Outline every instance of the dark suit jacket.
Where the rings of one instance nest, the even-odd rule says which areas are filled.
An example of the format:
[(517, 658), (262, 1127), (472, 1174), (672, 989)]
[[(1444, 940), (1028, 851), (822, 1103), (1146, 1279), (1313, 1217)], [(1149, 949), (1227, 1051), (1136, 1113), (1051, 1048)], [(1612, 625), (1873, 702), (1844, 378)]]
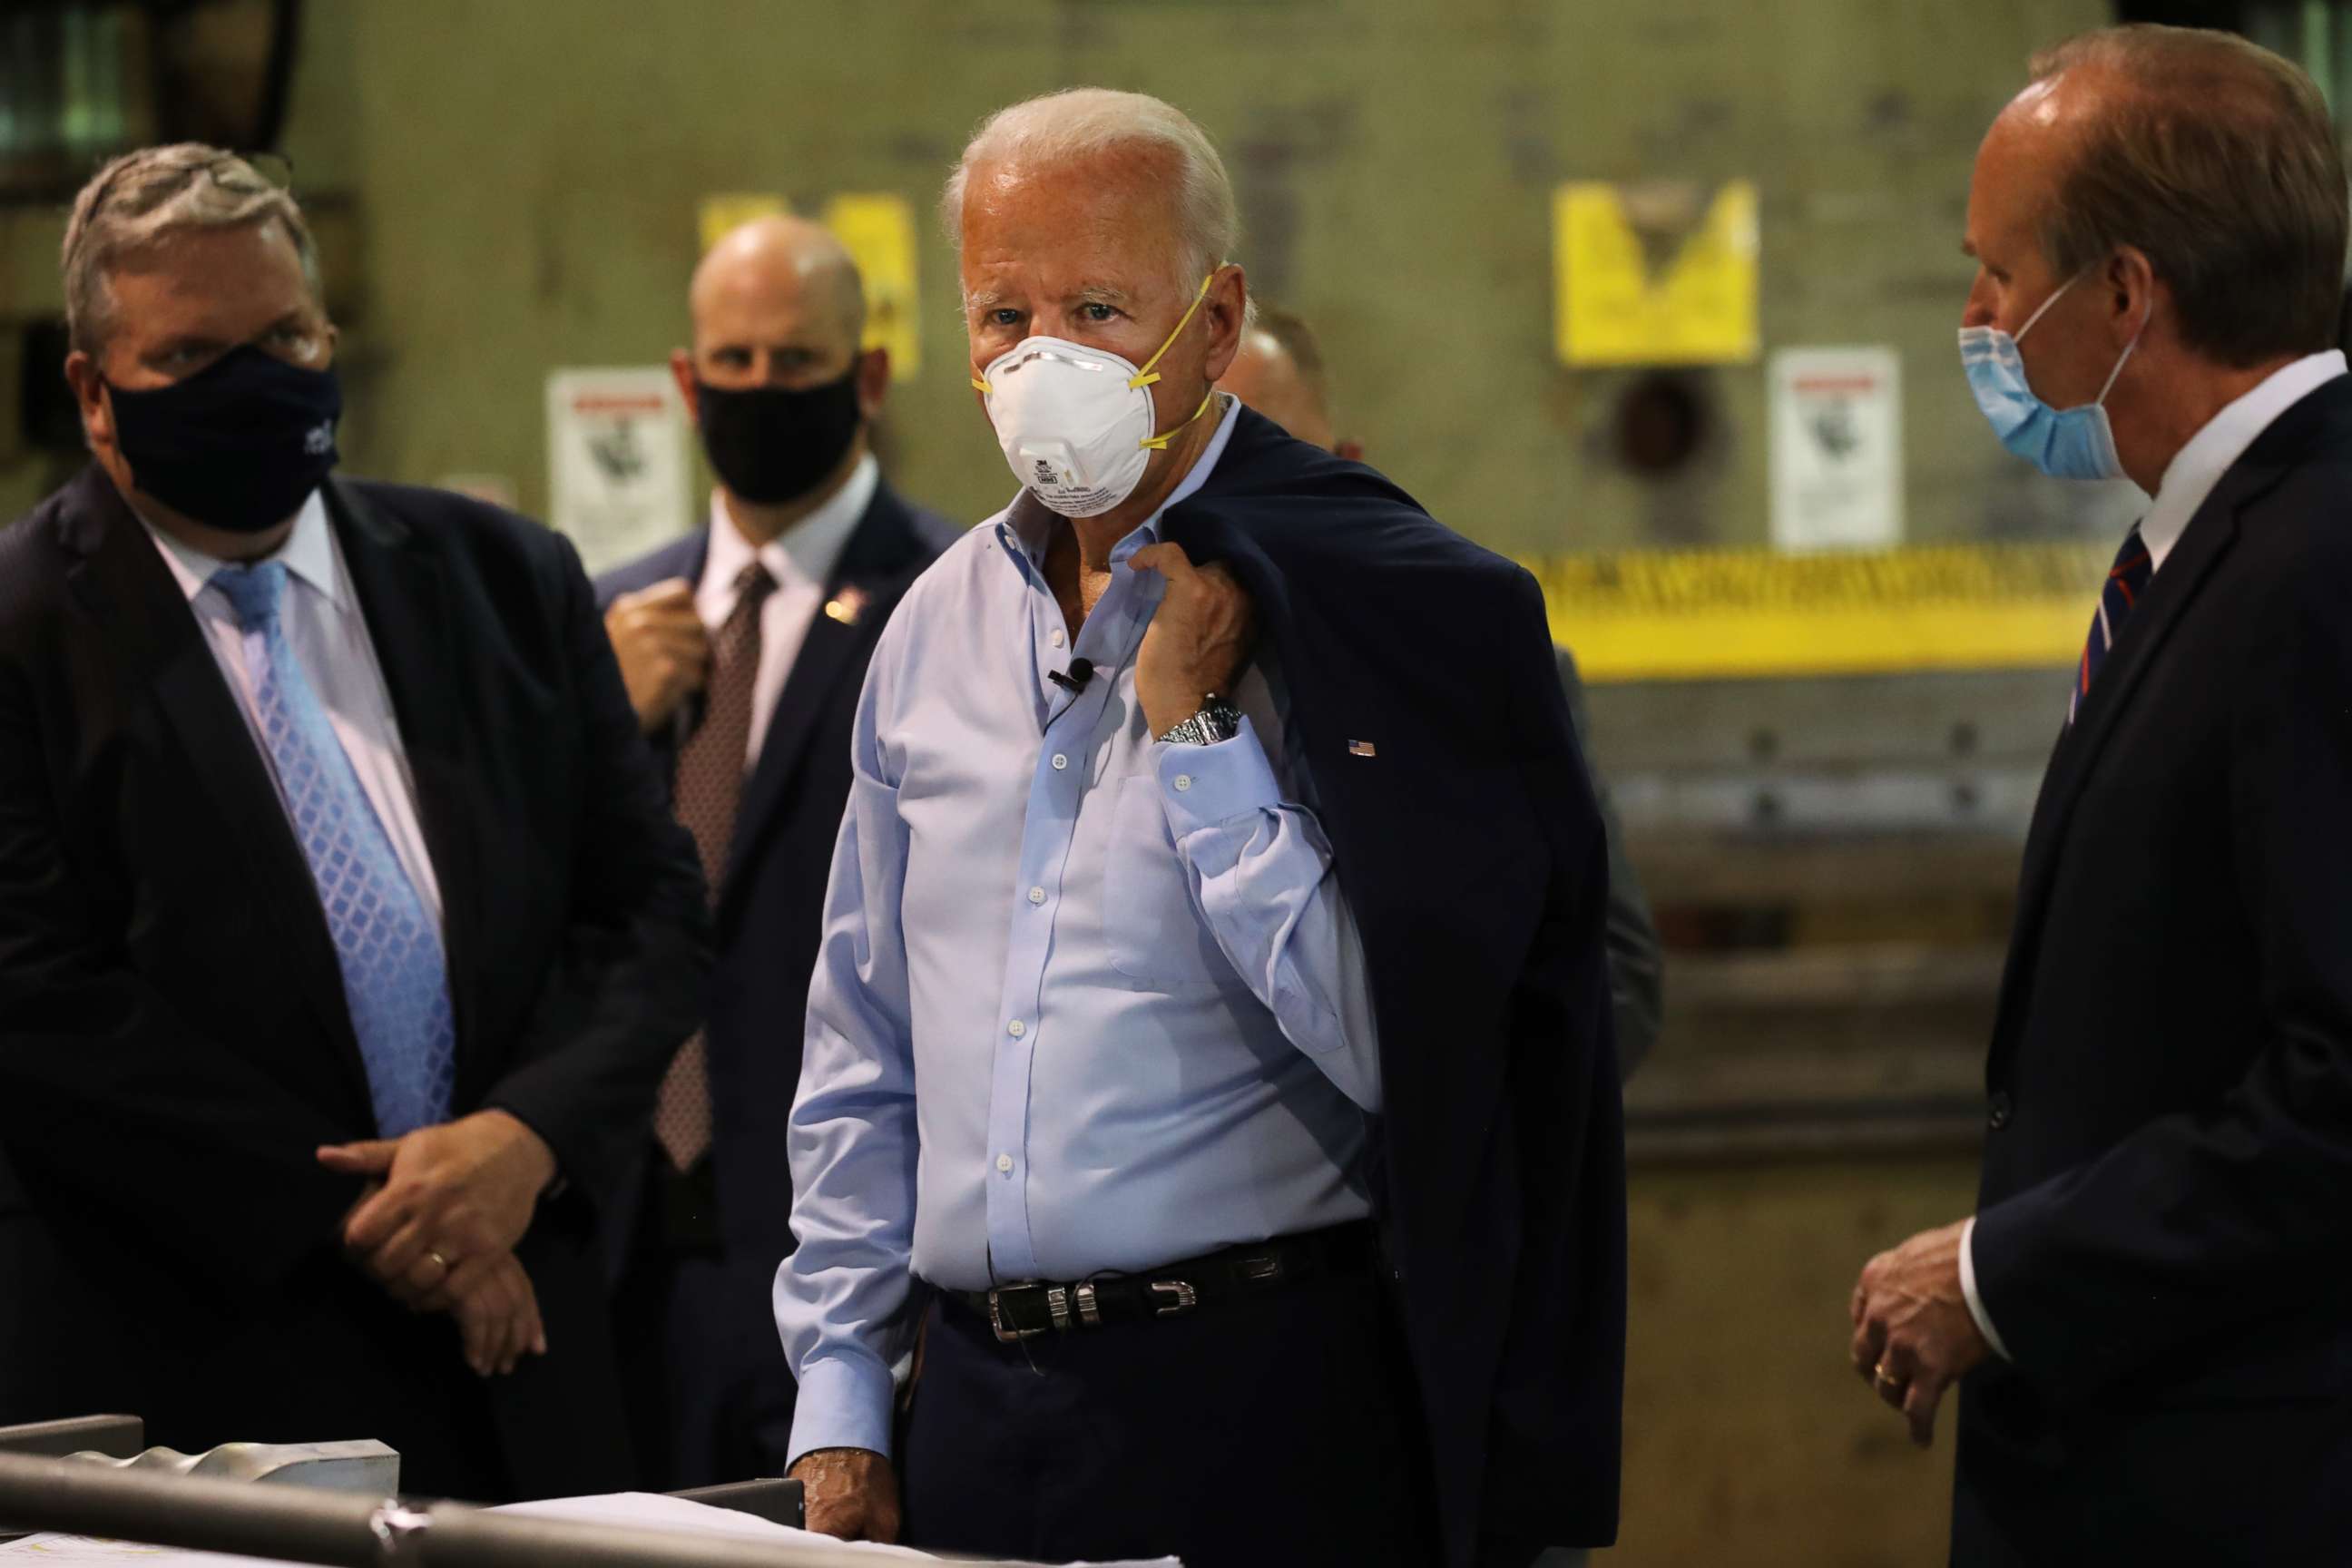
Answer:
[[(505, 1107), (546, 1138), (571, 1185), (543, 1205), (520, 1250), (541, 1305), (551, 1353), (485, 1386), (466, 1371), (450, 1319), (409, 1316), (341, 1258), (335, 1237), (360, 1184), (316, 1164), (316, 1146), (373, 1135), (373, 1116), (331, 937), (305, 858), (209, 646), (153, 544), (95, 466), (0, 535), (0, 1136), (81, 1298), (118, 1310), (104, 1325), (16, 1322), (0, 1358), (63, 1358), (60, 1415), (121, 1405), (145, 1416), (152, 1440), (193, 1449), (228, 1440), (379, 1437), (402, 1449), (410, 1488), (527, 1494), (625, 1484), (632, 1475), (584, 1194), (635, 1152), (667, 1058), (689, 1030), (707, 959), (702, 888), (690, 847), (664, 809), (585, 580), (568, 542), (532, 522), (447, 493), (331, 481), (327, 506), (392, 697), (443, 900), (458, 1048), (456, 1110)], [(49, 1300), (47, 1284), (10, 1280), (8, 1289)]]
[[(801, 1044), (830, 867), (850, 786), (851, 727), (868, 658), (885, 624), (910, 584), (961, 531), (948, 520), (908, 504), (881, 484), (843, 550), (826, 590), (832, 602), (857, 605), (847, 620), (822, 613), (814, 618), (788, 677), (742, 798), (717, 908), (717, 963), (709, 978), (705, 1025), (721, 1223), (729, 1251), (755, 1276), (751, 1288), (764, 1292), (793, 1243), (789, 1227), (792, 1185), (785, 1133), (800, 1073)], [(708, 551), (708, 530), (695, 532), (598, 578), (599, 604), (671, 577), (698, 583)], [(652, 750), (665, 793), (673, 779), (680, 729), (671, 725), (654, 737)]]
[(1248, 591), (1282, 668), (1338, 872), (1365, 946), (1380, 1026), (1385, 1113), (1375, 1131), (1373, 1184), (1379, 1226), (1419, 1387), (1447, 1563), (1468, 1563), (1484, 1537), (1519, 1545), (1608, 1543), (1616, 1528), (1625, 1286), (1622, 1131), (1603, 935), (1608, 872), (1602, 829), (1555, 666), (1540, 592), (1528, 573), (1449, 532), (1376, 472), (1296, 440), (1246, 407), (1204, 487), (1165, 516), (1165, 534), (1197, 561), (1223, 560)]
[(1592, 757), (1587, 698), (1576, 661), (1567, 647), (1555, 648), (1559, 674), (1580, 745), (1592, 767), (1591, 781), (1607, 842), (1609, 889), (1605, 922), (1615, 1038), (1622, 1080), (1630, 1080), (1658, 1037), (1662, 1019), (1664, 975), (1662, 943), (1646, 898), (1630, 858), (1607, 784)]
[(2026, 849), (2020, 902), (1988, 1069), (1991, 1110), (1973, 1253), (1980, 1295), (2015, 1363), (1990, 1363), (1964, 1384), (1955, 1527), (1957, 1562), (2338, 1562), (2352, 1554), (2352, 381), (2336, 380), (2292, 406), (2224, 475), (2129, 616), (2051, 764)]

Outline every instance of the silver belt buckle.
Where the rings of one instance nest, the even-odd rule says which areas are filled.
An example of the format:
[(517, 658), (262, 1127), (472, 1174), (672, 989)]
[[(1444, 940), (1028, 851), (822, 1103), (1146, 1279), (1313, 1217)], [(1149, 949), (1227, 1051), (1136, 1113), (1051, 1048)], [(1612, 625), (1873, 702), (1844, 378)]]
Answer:
[(1016, 1343), (1049, 1331), (1044, 1327), (1024, 1329), (1010, 1325), (1003, 1316), (1000, 1298), (1005, 1289), (1034, 1289), (1034, 1284), (1018, 1283), (1009, 1286), (992, 1289), (988, 1293), (989, 1317), (992, 1331), (999, 1342)]
[(1197, 1292), (1192, 1284), (1183, 1280), (1153, 1281), (1149, 1288), (1152, 1295), (1167, 1297), (1167, 1304), (1157, 1306), (1154, 1316), (1162, 1318), (1183, 1314), (1192, 1310), (1197, 1306)]

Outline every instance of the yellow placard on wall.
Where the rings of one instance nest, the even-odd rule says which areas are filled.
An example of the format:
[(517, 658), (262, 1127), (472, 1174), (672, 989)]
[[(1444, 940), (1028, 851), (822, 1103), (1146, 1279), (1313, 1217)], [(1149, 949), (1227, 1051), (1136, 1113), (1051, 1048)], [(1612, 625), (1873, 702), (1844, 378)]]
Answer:
[(1543, 586), (1553, 637), (1574, 650), (1587, 679), (1602, 681), (1822, 676), (1961, 668), (2064, 667), (2080, 654), (2107, 564), (2107, 546), (2095, 542), (1922, 547), (1876, 552), (1794, 557), (1769, 551), (1635, 552), (1555, 556), (1525, 561)]
[(823, 220), (856, 258), (862, 277), (867, 311), (863, 347), (888, 350), (895, 381), (911, 380), (920, 369), (920, 329), (916, 218), (911, 205), (903, 196), (887, 193), (844, 193), (826, 204)]
[[(1576, 367), (1750, 363), (1758, 357), (1758, 194), (1753, 183), (1740, 179), (1723, 184), (1700, 214), (1693, 197), (1656, 187), (1624, 188), (1608, 182), (1569, 182), (1556, 188), (1553, 204), (1557, 352), (1562, 363)], [(1641, 237), (1643, 227), (1654, 233), (1687, 230), (1677, 249), (1654, 271)]]
[(707, 253), (734, 228), (758, 218), (790, 212), (789, 205), (782, 196), (770, 194), (739, 193), (705, 195), (698, 205), (698, 229), (701, 251)]

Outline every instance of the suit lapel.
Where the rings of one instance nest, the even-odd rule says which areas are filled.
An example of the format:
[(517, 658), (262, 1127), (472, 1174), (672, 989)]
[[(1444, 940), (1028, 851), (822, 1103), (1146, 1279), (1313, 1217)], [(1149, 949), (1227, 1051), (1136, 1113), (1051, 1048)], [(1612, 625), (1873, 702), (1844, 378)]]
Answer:
[(365, 1104), (366, 1079), (342, 987), (341, 970), (310, 867), (289, 821), (270, 770), (178, 584), (112, 484), (94, 464), (81, 478), (79, 546), (86, 557), (68, 577), (72, 591), (118, 649), (132, 681), (150, 686), (163, 721), (183, 749), (253, 880), (252, 899), (278, 937), (293, 979), (333, 1042)]
[(2191, 521), (2137, 606), (2125, 622), (2073, 724), (2062, 732), (2037, 802), (2022, 862), (2019, 896), (1996, 1026), (1994, 1060), (2001, 1060), (2021, 1019), (2050, 892), (2073, 813), (2099, 756), (2147, 671), (2237, 538), (2240, 511), (2276, 482), (2285, 468), (2259, 456), (2262, 447), (2277, 447), (2266, 439), (2227, 472)]
[(376, 507), (352, 486), (331, 479), (325, 489), (329, 513), (393, 705), (401, 743), (415, 789), (421, 826), (443, 905), (446, 969), (459, 1050), (458, 1103), (466, 1104), (478, 1055), (470, 1050), (481, 927), (478, 814), (465, 755), (465, 686), (455, 665), (448, 584), (441, 565), (405, 525)]
[(879, 487), (851, 537), (787, 676), (740, 805), (720, 897), (722, 920), (727, 892), (786, 797), (827, 701), (844, 679), (862, 674), (862, 652), (871, 647), (903, 582), (898, 580), (914, 552), (912, 534), (886, 487)]

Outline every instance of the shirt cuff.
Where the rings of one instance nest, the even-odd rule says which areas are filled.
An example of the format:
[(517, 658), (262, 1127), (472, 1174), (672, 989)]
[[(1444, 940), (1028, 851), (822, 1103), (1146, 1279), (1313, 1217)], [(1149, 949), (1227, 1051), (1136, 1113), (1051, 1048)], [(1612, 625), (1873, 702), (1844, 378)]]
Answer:
[(1278, 782), (1246, 716), (1234, 737), (1210, 745), (1156, 742), (1155, 767), (1171, 833), (1180, 843), (1189, 833), (1255, 812), (1277, 809), (1284, 804)]
[(1969, 1310), (1979, 1331), (1991, 1349), (2004, 1360), (2012, 1360), (1996, 1330), (1979, 1292), (1972, 1256), (1972, 1247), (1976, 1218), (1972, 1215), (1965, 1224), (1959, 1247), (1959, 1268), (1962, 1289)]
[(820, 1359), (800, 1369), (798, 1394), (786, 1463), (787, 1468), (811, 1451), (830, 1448), (859, 1448), (889, 1457), (895, 1384), (888, 1368), (862, 1360)]

